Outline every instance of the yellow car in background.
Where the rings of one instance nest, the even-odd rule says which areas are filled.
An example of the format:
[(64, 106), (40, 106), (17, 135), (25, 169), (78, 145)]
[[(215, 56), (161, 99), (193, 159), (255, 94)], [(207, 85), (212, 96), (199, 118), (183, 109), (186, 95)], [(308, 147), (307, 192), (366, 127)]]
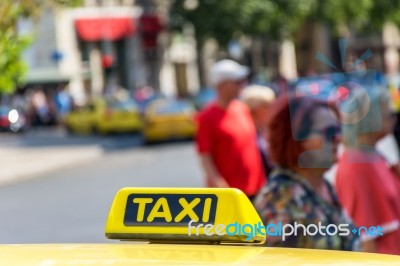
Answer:
[(162, 141), (174, 139), (187, 138), (191, 138), (194, 136), (196, 129), (194, 117), (196, 112), (195, 108), (191, 102), (181, 100), (159, 99), (161, 100), (156, 100), (149, 104), (145, 111), (144, 120), (143, 135), (146, 143), (150, 143), (158, 141)]
[(139, 132), (142, 128), (143, 122), (138, 108), (135, 101), (129, 98), (125, 99), (111, 98), (100, 98), (72, 112), (66, 116), (65, 121), (66, 127), (69, 133), (87, 134), (98, 133), (103, 134), (133, 132)]

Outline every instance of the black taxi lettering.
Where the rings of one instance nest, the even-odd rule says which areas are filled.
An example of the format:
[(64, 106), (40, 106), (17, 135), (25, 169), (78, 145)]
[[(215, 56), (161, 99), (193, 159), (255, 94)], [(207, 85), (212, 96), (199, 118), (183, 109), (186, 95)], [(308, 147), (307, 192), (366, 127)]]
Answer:
[(214, 223), (217, 201), (217, 196), (212, 194), (198, 194), (194, 195), (182, 194), (158, 194), (154, 195), (146, 194), (132, 194), (128, 196), (124, 220), (124, 224), (127, 226), (150, 225), (155, 226), (159, 225), (168, 226), (187, 225), (191, 220), (201, 223)]

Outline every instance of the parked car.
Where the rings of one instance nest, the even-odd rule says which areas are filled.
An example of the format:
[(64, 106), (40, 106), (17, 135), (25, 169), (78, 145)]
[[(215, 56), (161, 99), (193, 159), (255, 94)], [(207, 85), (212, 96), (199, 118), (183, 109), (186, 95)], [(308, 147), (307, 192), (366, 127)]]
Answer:
[(69, 132), (86, 134), (95, 133), (105, 134), (112, 133), (139, 132), (142, 128), (142, 119), (139, 110), (135, 101), (129, 98), (125, 99), (107, 98), (101, 98), (73, 111), (66, 116), (65, 123)]
[(195, 132), (195, 125), (194, 116), (196, 111), (192, 103), (188, 101), (165, 99), (153, 101), (147, 108), (144, 115), (144, 122), (143, 133), (146, 143), (151, 143), (151, 142), (183, 138), (192, 138)]
[(11, 107), (12, 106), (4, 105), (0, 105), (0, 131), (18, 132), (22, 132), (28, 128), (28, 122), (25, 114), (21, 111)]

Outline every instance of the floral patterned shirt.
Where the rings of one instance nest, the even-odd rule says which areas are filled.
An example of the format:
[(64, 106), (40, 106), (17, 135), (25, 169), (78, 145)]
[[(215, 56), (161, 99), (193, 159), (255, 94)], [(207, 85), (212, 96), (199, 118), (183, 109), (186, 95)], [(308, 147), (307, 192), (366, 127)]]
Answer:
[[(288, 224), (295, 225), (295, 223), (304, 225), (306, 227), (312, 224), (318, 226), (326, 226), (333, 224), (337, 226), (340, 224), (348, 224), (348, 236), (340, 236), (339, 231), (335, 234), (335, 227), (329, 227), (329, 232), (318, 232), (314, 235), (304, 235), (305, 233), (300, 226), (297, 230), (293, 230), (297, 233), (286, 237), (284, 241), (281, 236), (268, 236), (269, 230), (267, 233), (267, 241), (265, 245), (279, 247), (290, 247), (337, 250), (358, 250), (358, 238), (350, 231), (354, 228), (344, 214), (331, 185), (325, 181), (331, 198), (331, 202), (327, 202), (316, 193), (305, 179), (296, 173), (278, 168), (271, 174), (268, 186), (265, 187), (255, 201), (255, 206), (265, 226), (272, 224), (278, 225), (280, 223), (283, 225)], [(309, 230), (313, 234), (316, 229), (312, 228)]]

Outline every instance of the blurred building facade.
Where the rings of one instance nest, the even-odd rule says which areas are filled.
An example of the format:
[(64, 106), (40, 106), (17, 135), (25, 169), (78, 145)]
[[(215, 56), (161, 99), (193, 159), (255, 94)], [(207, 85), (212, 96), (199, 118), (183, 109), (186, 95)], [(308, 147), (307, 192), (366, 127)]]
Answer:
[(27, 87), (38, 86), (51, 89), (62, 83), (67, 83), (71, 94), (78, 103), (83, 102), (89, 98), (113, 92), (121, 87), (131, 91), (138, 87), (147, 85), (158, 86), (158, 79), (147, 64), (149, 50), (157, 48), (158, 33), (162, 29), (159, 24), (154, 36), (147, 37), (152, 34), (152, 26), (160, 21), (153, 21), (158, 16), (144, 16), (142, 7), (138, 5), (132, 0), (85, 0), (83, 6), (78, 8), (52, 9), (45, 10), (39, 21), (21, 20), (18, 26), (21, 33), (34, 33), (34, 43), (23, 53), (23, 58), (27, 63), (29, 70), (27, 81)]
[[(210, 40), (201, 51), (197, 51), (193, 27), (187, 26), (181, 34), (173, 34), (168, 31), (168, 19), (169, 0), (85, 0), (83, 7), (57, 10), (46, 10), (38, 22), (20, 20), (19, 27), (22, 33), (35, 32), (35, 41), (23, 56), (29, 67), (27, 85), (54, 87), (61, 83), (67, 83), (71, 94), (78, 103), (90, 98), (113, 92), (121, 87), (133, 92), (137, 87), (150, 86), (164, 94), (186, 96), (200, 89), (199, 67), (204, 74), (203, 78), (207, 81), (207, 70), (220, 56), (220, 50)], [(306, 23), (291, 41), (280, 43), (268, 39), (268, 34), (247, 40), (239, 40), (232, 50), (224, 54), (251, 66), (259, 80), (267, 80), (279, 76), (288, 79), (315, 74), (336, 71), (330, 67), (318, 61), (315, 57), (318, 52), (322, 53), (340, 69), (342, 64), (337, 41), (327, 27), (314, 23)], [(400, 34), (397, 27), (387, 23), (381, 33), (366, 35), (349, 34), (347, 51), (348, 61), (358, 57), (366, 50), (370, 48), (374, 56), (368, 60), (370, 67), (386, 73), (399, 73)], [(196, 64), (200, 58), (203, 64)]]
[[(297, 68), (300, 76), (304, 76), (321, 73), (343, 70), (349, 63), (353, 64), (358, 59), (364, 59), (360, 57), (369, 49), (373, 55), (365, 59), (365, 67), (379, 71), (390, 75), (399, 73), (400, 67), (399, 53), (400, 51), (400, 35), (399, 28), (390, 23), (385, 24), (381, 31), (368, 33), (347, 32), (343, 37), (346, 42), (346, 46), (341, 49), (339, 47), (339, 37), (332, 37), (332, 33), (328, 28), (316, 23), (306, 23), (296, 36), (296, 48)], [(323, 54), (336, 68), (323, 63), (316, 59), (317, 52)], [(342, 63), (341, 52), (345, 57)]]

